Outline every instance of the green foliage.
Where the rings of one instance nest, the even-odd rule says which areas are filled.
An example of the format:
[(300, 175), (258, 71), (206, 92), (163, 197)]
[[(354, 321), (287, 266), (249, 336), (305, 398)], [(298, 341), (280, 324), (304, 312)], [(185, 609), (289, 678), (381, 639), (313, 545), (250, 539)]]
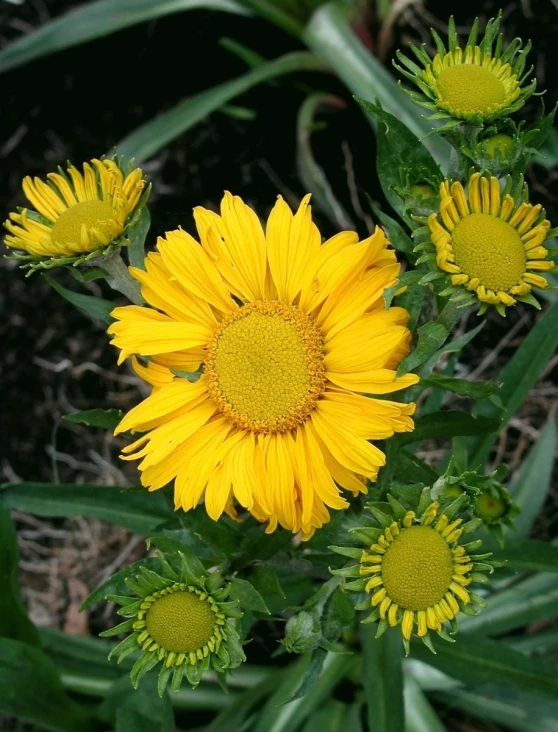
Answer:
[(231, 0), (166, 0), (155, 4), (150, 0), (96, 0), (45, 24), (33, 32), (13, 42), (0, 52), (0, 72), (6, 71), (49, 54), (105, 36), (135, 24), (148, 21), (168, 14), (200, 8), (213, 9), (242, 14), (246, 12), (241, 5)]
[(282, 75), (303, 71), (324, 71), (323, 63), (310, 54), (303, 52), (294, 52), (255, 68), (238, 78), (202, 92), (183, 101), (173, 108), (141, 126), (116, 145), (116, 151), (127, 159), (133, 159), (137, 162), (141, 162), (152, 156), (172, 140), (186, 131), (231, 100), (258, 84)]
[(0, 501), (0, 605), (2, 609), (0, 616), (0, 639), (5, 637), (21, 641), (34, 646), (39, 646), (40, 642), (37, 630), (28, 618), (20, 598), (18, 578), (18, 550), (16, 532), (7, 507), (4, 502)]
[(0, 497), (7, 507), (30, 512), (42, 516), (58, 517), (73, 516), (86, 516), (110, 522), (144, 535), (150, 533), (172, 515), (167, 503), (163, 495), (149, 495), (143, 489), (137, 490), (115, 486), (84, 485), (36, 483), (11, 483), (3, 485), (0, 489)]
[(60, 732), (88, 732), (93, 729), (91, 716), (69, 698), (62, 686), (56, 666), (39, 650), (20, 641), (7, 638), (0, 638), (0, 713), (14, 716), (40, 728)]

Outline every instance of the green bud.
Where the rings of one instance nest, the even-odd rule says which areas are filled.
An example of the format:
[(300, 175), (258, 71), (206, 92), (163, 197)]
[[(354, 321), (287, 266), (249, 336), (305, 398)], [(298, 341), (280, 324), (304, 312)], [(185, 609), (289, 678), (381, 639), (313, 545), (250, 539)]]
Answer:
[(290, 618), (286, 625), (285, 637), (282, 642), (287, 651), (293, 653), (305, 653), (314, 650), (319, 644), (321, 637), (321, 631), (318, 623), (308, 612), (302, 611)]
[(508, 135), (500, 133), (489, 138), (484, 141), (484, 147), (488, 155), (495, 158), (498, 152), (501, 158), (505, 158), (509, 152), (513, 147), (514, 143), (513, 139)]
[(419, 183), (411, 186), (410, 191), (410, 195), (416, 198), (423, 198), (421, 199), (429, 198), (435, 195), (435, 191), (433, 187), (426, 183)]
[(492, 522), (503, 517), (508, 512), (508, 506), (505, 500), (493, 490), (486, 490), (476, 499), (475, 506), (475, 513), (486, 522)]

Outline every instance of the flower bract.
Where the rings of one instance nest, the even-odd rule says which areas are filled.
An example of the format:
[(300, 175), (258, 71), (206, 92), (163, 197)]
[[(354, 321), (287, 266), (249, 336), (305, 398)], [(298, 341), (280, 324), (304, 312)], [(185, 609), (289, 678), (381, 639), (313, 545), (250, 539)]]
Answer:
[(31, 266), (53, 266), (57, 264), (75, 264), (95, 256), (121, 240), (144, 196), (145, 180), (141, 169), (137, 168), (125, 175), (117, 160), (108, 159), (94, 160), (84, 163), (82, 172), (72, 165), (47, 175), (46, 182), (37, 177), (26, 177), (23, 181), (23, 192), (33, 208), (24, 208), (10, 214), (5, 226), (9, 233), (5, 238), (6, 247), (26, 253), (21, 259), (29, 262)]
[(457, 120), (480, 123), (509, 115), (522, 107), (526, 99), (535, 91), (536, 81), (526, 83), (531, 70), (525, 71), (526, 57), (531, 44), (523, 48), (520, 39), (515, 39), (505, 50), (499, 30), (500, 17), (488, 21), (482, 41), (478, 40), (479, 22), (475, 21), (470, 35), (464, 47), (459, 44), (454, 21), (450, 19), (448, 44), (447, 48), (436, 32), (432, 30), (437, 52), (432, 59), (422, 45), (419, 49), (411, 44), (410, 49), (419, 61), (419, 65), (398, 51), (398, 59), (403, 66), (396, 66), (420, 91), (407, 91), (412, 99), (421, 106), (433, 112), (430, 119)]
[(144, 433), (124, 451), (127, 459), (141, 459), (142, 483), (153, 491), (175, 480), (175, 507), (190, 510), (204, 498), (208, 514), (216, 521), (224, 510), (234, 516), (236, 503), (274, 530), (278, 524), (307, 537), (329, 520), (328, 508), (341, 509), (349, 506), (338, 487), (356, 494), (366, 491), (366, 480), (374, 480), (386, 457), (372, 442), (413, 429), (414, 405), (391, 401), (383, 397), (417, 382), (413, 373), (397, 378), (394, 370), (409, 350), (408, 313), (400, 307), (384, 308), (383, 291), (396, 285), (400, 267), (381, 229), (362, 242), (354, 232), (343, 232), (323, 243), (312, 220), (308, 195), (295, 215), (280, 197), (263, 229), (255, 213), (238, 198), (226, 193), (220, 215), (198, 207), (194, 213), (202, 246), (183, 230), (169, 232), (146, 261), (146, 270), (130, 269), (140, 283), (148, 307), (129, 306), (113, 310), (112, 343), (121, 349), (121, 361), (133, 355), (140, 374), (154, 386), (153, 394), (125, 417), (117, 430)]

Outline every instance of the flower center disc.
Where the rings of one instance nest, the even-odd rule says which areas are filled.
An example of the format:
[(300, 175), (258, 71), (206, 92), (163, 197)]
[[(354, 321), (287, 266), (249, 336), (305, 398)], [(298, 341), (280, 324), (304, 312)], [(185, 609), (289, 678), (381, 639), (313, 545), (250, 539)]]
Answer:
[(514, 227), (495, 216), (484, 213), (475, 213), (460, 220), (453, 231), (451, 243), (455, 257), (455, 264), (472, 279), (477, 277), (485, 287), (496, 292), (507, 291), (519, 282), (525, 272), (526, 258), (525, 250), (519, 234)]
[(210, 393), (222, 412), (241, 428), (261, 432), (273, 432), (293, 429), (307, 419), (325, 386), (325, 368), (323, 364), (323, 341), (317, 327), (311, 318), (296, 307), (273, 301), (251, 303), (241, 308), (222, 323), (209, 348), (206, 369)]
[(98, 200), (90, 200), (74, 204), (57, 219), (52, 230), (52, 238), (55, 243), (61, 245), (79, 245), (81, 241), (81, 233), (82, 225), (85, 225), (88, 232), (92, 229), (96, 229), (110, 240), (114, 226), (114, 210), (109, 203)]
[(414, 526), (402, 530), (386, 550), (382, 563), (382, 579), (388, 597), (402, 608), (415, 611), (423, 610), (435, 604), (444, 597), (452, 580), (453, 570), (453, 556), (444, 538), (431, 527)]
[(439, 95), (438, 104), (455, 116), (467, 118), (474, 115), (487, 116), (503, 106), (505, 102), (506, 92), (504, 85), (492, 72), (485, 68), (471, 64), (459, 64), (443, 70), (437, 78), (437, 84)]
[(213, 636), (216, 618), (214, 611), (206, 600), (202, 600), (195, 592), (179, 591), (161, 597), (156, 600), (148, 611), (146, 617), (146, 626), (150, 635), (161, 647), (170, 652), (181, 653), (194, 652), (204, 647)]

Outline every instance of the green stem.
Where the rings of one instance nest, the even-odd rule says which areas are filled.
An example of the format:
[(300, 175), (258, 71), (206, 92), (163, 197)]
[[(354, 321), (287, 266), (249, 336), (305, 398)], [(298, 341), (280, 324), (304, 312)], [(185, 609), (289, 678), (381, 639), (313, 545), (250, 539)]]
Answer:
[(102, 263), (102, 267), (109, 276), (107, 280), (109, 285), (115, 290), (123, 294), (134, 304), (141, 305), (144, 301), (141, 295), (140, 284), (132, 278), (126, 265), (118, 252), (106, 258)]

